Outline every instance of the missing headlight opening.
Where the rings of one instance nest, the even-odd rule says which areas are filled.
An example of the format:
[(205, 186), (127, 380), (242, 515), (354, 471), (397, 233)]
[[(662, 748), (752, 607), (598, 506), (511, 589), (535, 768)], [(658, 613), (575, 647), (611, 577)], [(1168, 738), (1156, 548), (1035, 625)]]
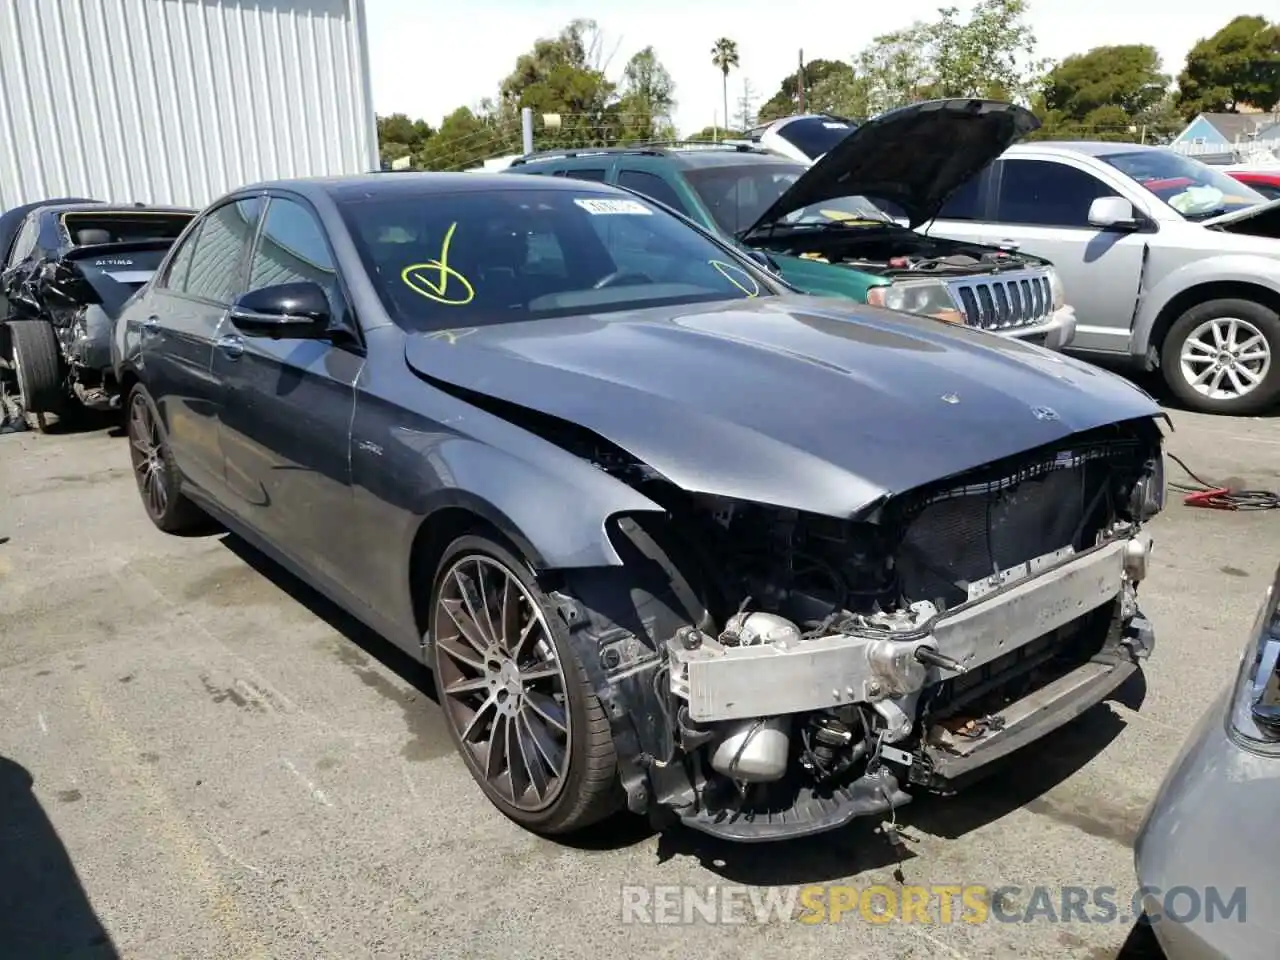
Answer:
[(844, 519), (689, 493), (589, 431), (509, 404), (467, 396), (631, 485), (668, 512), (614, 517), (609, 534), (623, 566), (560, 572), (549, 585), (586, 672), (610, 718), (620, 773), (633, 812), (676, 816), (691, 827), (737, 841), (762, 841), (826, 831), (860, 816), (885, 814), (910, 800), (909, 790), (953, 791), (957, 779), (1060, 725), (1122, 683), (1154, 647), (1153, 632), (1136, 605), (1149, 547), (1141, 525), (1162, 507), (1161, 436), (1153, 421), (1133, 421), (1093, 431), (881, 502), (865, 516)]

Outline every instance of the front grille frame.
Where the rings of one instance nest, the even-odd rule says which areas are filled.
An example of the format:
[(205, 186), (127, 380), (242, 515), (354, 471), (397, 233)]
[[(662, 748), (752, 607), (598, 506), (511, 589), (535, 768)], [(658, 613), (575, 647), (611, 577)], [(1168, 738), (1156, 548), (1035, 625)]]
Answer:
[[(1063, 548), (1088, 549), (1115, 515), (1115, 511), (1131, 484), (1140, 476), (1149, 446), (1139, 437), (1099, 436), (1096, 432), (984, 467), (899, 497), (894, 511), (900, 538), (894, 553), (901, 586), (912, 600), (928, 600), (948, 609), (966, 603), (963, 584), (1008, 566), (1027, 563), (1042, 553)], [(933, 566), (925, 557), (937, 562), (950, 555), (951, 537), (935, 539), (925, 533), (931, 527), (941, 533), (931, 520), (923, 530), (916, 524), (948, 501), (961, 501), (983, 511), (986, 530), (969, 538), (979, 554), (996, 549), (996, 555), (984, 558), (993, 564), (980, 571), (967, 562), (959, 568)], [(991, 535), (990, 524), (999, 519), (1004, 508), (995, 502), (1007, 493), (1016, 498), (1039, 487), (1057, 492), (1046, 501), (1024, 500), (1038, 509), (1024, 517), (1034, 528), (1007, 527), (1004, 534)], [(1058, 504), (1067, 509), (1066, 526), (1046, 524)], [(1024, 542), (1028, 556), (1011, 556), (1003, 546)], [(1079, 494), (1071, 490), (1079, 479)]]
[(1048, 272), (1041, 270), (1017, 270), (963, 277), (947, 281), (948, 290), (963, 315), (968, 326), (996, 332), (1032, 327), (1048, 322), (1054, 311), (1052, 284)]

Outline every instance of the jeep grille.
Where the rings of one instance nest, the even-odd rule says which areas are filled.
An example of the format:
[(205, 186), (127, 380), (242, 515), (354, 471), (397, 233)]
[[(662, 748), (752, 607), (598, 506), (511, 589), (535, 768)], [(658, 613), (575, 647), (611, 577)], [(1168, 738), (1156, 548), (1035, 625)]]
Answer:
[(949, 281), (951, 293), (965, 315), (967, 324), (982, 329), (998, 331), (1035, 325), (1047, 321), (1053, 311), (1052, 294), (1049, 277), (1045, 274), (1033, 272), (1019, 272), (965, 278)]

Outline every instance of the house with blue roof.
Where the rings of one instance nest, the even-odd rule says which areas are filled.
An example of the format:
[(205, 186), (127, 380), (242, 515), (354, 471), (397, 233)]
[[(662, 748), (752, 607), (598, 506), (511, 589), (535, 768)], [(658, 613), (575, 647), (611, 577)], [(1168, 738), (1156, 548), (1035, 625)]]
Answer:
[(1253, 112), (1249, 113), (1202, 113), (1196, 116), (1170, 144), (1174, 149), (1207, 162), (1218, 160), (1229, 162), (1239, 158), (1240, 154), (1253, 152), (1260, 144), (1276, 152), (1280, 152), (1280, 118), (1275, 113)]

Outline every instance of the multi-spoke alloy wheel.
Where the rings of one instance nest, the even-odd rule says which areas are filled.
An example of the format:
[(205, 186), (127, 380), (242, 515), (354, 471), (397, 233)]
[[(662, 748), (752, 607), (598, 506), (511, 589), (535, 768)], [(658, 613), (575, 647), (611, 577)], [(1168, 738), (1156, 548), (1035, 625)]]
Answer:
[[(524, 827), (550, 836), (570, 833), (610, 816), (624, 804), (610, 720), (585, 673), (569, 633), (530, 569), (510, 547), (481, 534), (470, 533), (453, 540), (440, 560), (433, 584), (430, 630), (431, 660), (439, 701), (453, 740), (478, 786), (502, 813)], [(581, 623), (577, 642), (584, 651), (599, 646), (590, 619)]]
[(439, 581), (434, 619), (435, 662), (444, 709), (474, 772), (506, 803), (520, 811), (541, 811), (554, 803), (563, 786), (569, 765), (572, 730), (565, 676), (546, 617), (514, 572), (492, 557), (472, 553), (456, 560)]
[(1199, 303), (1185, 311), (1170, 327), (1161, 345), (1161, 368), (1169, 388), (1187, 407), (1204, 412), (1237, 415), (1262, 413), (1280, 401), (1280, 317), (1272, 307), (1247, 299), (1226, 298)]
[(1193, 389), (1212, 400), (1229, 400), (1246, 395), (1262, 383), (1270, 370), (1272, 359), (1270, 347), (1262, 331), (1247, 320), (1234, 317), (1221, 317), (1201, 323), (1184, 341), (1180, 357), (1182, 374)]
[(163, 457), (163, 440), (158, 422), (145, 395), (135, 391), (129, 409), (128, 433), (133, 468), (145, 508), (153, 521), (163, 518), (169, 505), (170, 492), (168, 486), (167, 466)]
[(126, 432), (129, 440), (131, 461), (139, 492), (148, 516), (159, 529), (171, 533), (198, 531), (208, 522), (208, 517), (181, 492), (180, 475), (169, 449), (169, 440), (163, 429), (153, 401), (143, 386), (139, 384), (133, 387), (127, 402)]

